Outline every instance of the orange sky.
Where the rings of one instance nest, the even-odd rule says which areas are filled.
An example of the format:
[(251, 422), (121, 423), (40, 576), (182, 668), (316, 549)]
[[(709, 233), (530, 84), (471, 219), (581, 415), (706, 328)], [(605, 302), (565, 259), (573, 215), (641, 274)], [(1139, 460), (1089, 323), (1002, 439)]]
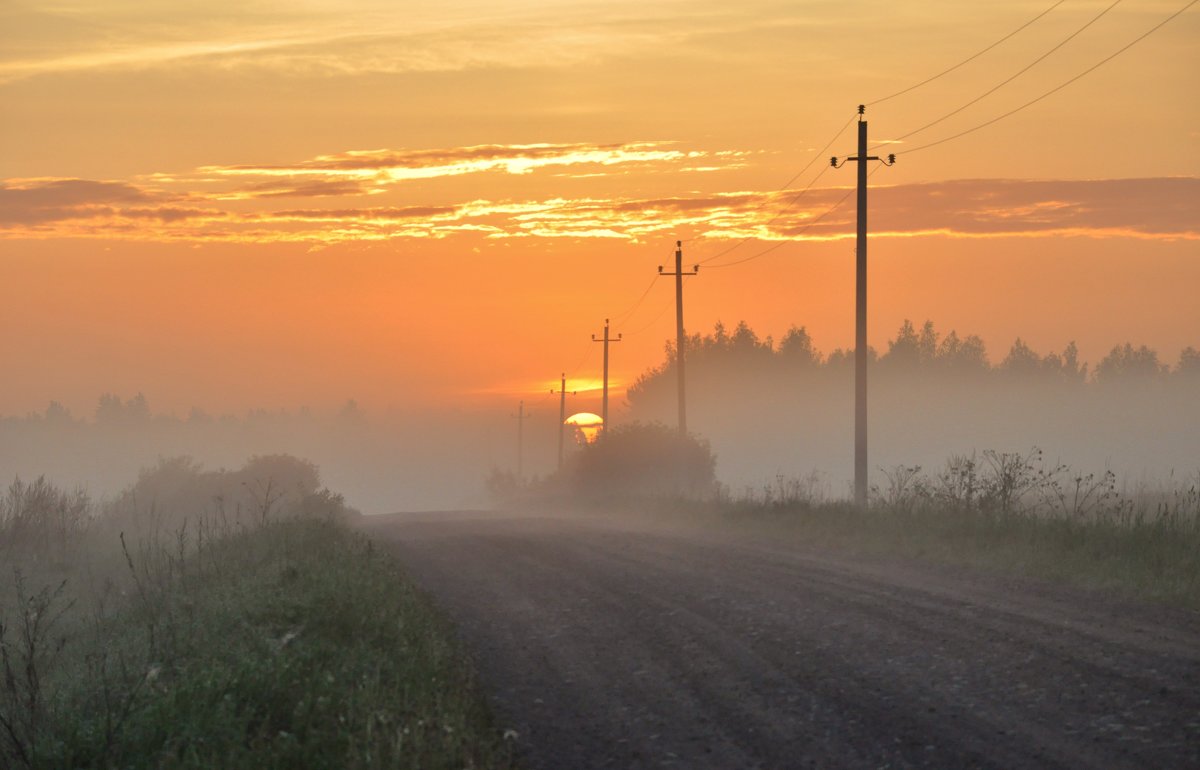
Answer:
[[(687, 288), (687, 325), (697, 331), (744, 319), (763, 336), (805, 324), (822, 350), (850, 344), (853, 334), (853, 196), (831, 211), (853, 185), (854, 168), (829, 169), (826, 156), (853, 152), (852, 110), (945, 70), (1050, 9), (1041, 19), (947, 76), (867, 109), (872, 139), (900, 160), (871, 176), (871, 342), (881, 349), (906, 317), (983, 336), (996, 358), (1019, 336), (1044, 353), (1074, 340), (1093, 363), (1118, 341), (1150, 344), (1172, 363), (1184, 345), (1200, 345), (1200, 113), (1200, 10), (1191, 8), (1106, 64), (1024, 111), (954, 141), (922, 148), (1019, 107), (1095, 65), (1188, 4), (1180, 2), (694, 2), (122, 2), (17, 2), (0, 8), (0, 355), (6, 365), (0, 415), (41, 409), (53, 398), (86, 415), (101, 392), (146, 393), (156, 410), (334, 407), (353, 397), (369, 409), (508, 401), (543, 393), (564, 369), (581, 381), (599, 378), (600, 346), (589, 342), (608, 316), (626, 339), (613, 350), (613, 379), (624, 384), (658, 361), (672, 330), (672, 285), (653, 276), (683, 238), (687, 263), (705, 263)], [(993, 93), (924, 131), (905, 136), (1011, 79)]]

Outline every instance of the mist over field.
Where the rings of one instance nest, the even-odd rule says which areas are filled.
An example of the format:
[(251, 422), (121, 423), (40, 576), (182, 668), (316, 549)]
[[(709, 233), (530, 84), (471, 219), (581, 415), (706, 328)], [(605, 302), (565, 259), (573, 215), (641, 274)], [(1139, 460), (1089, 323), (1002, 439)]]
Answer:
[(365, 512), (374, 513), (442, 507), (478, 507), (484, 504), (482, 479), (490, 463), (497, 462), (510, 447), (508, 418), (454, 412), (405, 415), (368, 415), (352, 407), (327, 415), (312, 412), (258, 411), (238, 416), (211, 416), (197, 411), (184, 418), (154, 413), (146, 398), (136, 395), (123, 401), (115, 396), (106, 396), (95, 415), (75, 416), (53, 405), (44, 413), (0, 420), (0, 465), (9, 480), (43, 475), (65, 484), (82, 484), (94, 498), (113, 495), (135, 480), (140, 470), (163, 457), (188, 456), (209, 469), (240, 467), (250, 456), (285, 453), (308, 459), (319, 466), (322, 484), (345, 493), (349, 504)]
[[(1080, 361), (1072, 343), (1059, 351), (1034, 351), (1018, 340), (990, 356), (982, 339), (949, 331), (943, 334), (929, 321), (917, 328), (906, 322), (881, 352), (872, 349), (868, 375), (871, 483), (882, 483), (885, 470), (901, 464), (936, 471), (952, 457), (990, 450), (1027, 454), (1037, 447), (1049, 465), (1065, 464), (1082, 473), (1114, 471), (1120, 483), (1135, 486), (1194, 478), (1200, 469), (1200, 358), (1192, 347), (1184, 350), (1178, 362), (1165, 363), (1149, 347), (1120, 344), (1099, 362)], [(837, 498), (847, 496), (852, 468), (854, 360), (852, 351), (821, 352), (802, 328), (794, 328), (780, 340), (761, 339), (744, 323), (731, 330), (718, 323), (713, 332), (691, 336), (687, 359), (689, 426), (710, 440), (718, 458), (718, 476), (735, 489), (775, 478), (814, 474), (813, 482)], [(674, 421), (676, 380), (670, 361), (643, 376), (630, 390), (631, 414), (639, 419)]]
[[(991, 450), (1027, 454), (1038, 447), (1047, 466), (1065, 464), (1082, 473), (1112, 471), (1128, 491), (1194, 479), (1200, 468), (1200, 359), (1190, 347), (1177, 362), (1162, 362), (1150, 348), (1120, 345), (1101, 362), (1079, 362), (1072, 351), (1033, 351), (1022, 343), (989, 358), (982, 340), (925, 326), (901, 328), (869, 368), (871, 484), (884, 485), (886, 471), (902, 464), (936, 472), (951, 457)], [(317, 464), (323, 484), (344, 494), (349, 504), (367, 513), (483, 507), (490, 503), (484, 482), (491, 470), (515, 471), (517, 446), (516, 402), (402, 413), (370, 411), (349, 400), (339, 411), (254, 411), (240, 415), (213, 416), (198, 408), (183, 417), (155, 412), (151, 395), (100, 396), (93, 414), (74, 414), (53, 401), (42, 413), (0, 418), (0, 467), (7, 481), (44, 475), (62, 484), (80, 484), (95, 498), (114, 495), (161, 457), (188, 456), (209, 469), (240, 467), (250, 456), (289, 453)], [(743, 323), (731, 330), (718, 323), (713, 331), (692, 335), (687, 357), (689, 428), (710, 443), (717, 457), (717, 478), (734, 494), (787, 480), (801, 480), (810, 492), (834, 498), (847, 497), (852, 465), (853, 357), (845, 351), (822, 352), (803, 330), (795, 328), (778, 341), (760, 337)], [(669, 344), (663, 362), (645, 373), (625, 394), (612, 396), (612, 425), (637, 421), (676, 424), (676, 382)], [(530, 394), (524, 430), (525, 476), (551, 475), (556, 467), (558, 396)], [(598, 392), (569, 397), (566, 412), (600, 411)], [(568, 427), (567, 452), (577, 451), (579, 437)]]

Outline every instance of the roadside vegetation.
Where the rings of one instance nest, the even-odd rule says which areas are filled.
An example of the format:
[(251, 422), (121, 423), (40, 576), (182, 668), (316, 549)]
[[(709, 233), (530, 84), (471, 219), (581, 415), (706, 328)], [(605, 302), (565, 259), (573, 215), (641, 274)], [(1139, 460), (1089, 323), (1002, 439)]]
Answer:
[(938, 470), (902, 465), (880, 470), (884, 481), (871, 489), (869, 506), (862, 509), (834, 496), (822, 476), (778, 477), (760, 487), (733, 492), (715, 481), (715, 458), (705, 442), (693, 437), (682, 438), (664, 426), (633, 424), (580, 449), (559, 474), (520, 483), (510, 474), (494, 471), (488, 482), (497, 506), (515, 508), (570, 509), (704, 525), (760, 534), (800, 546), (889, 557), (911, 558), (1032, 576), (1121, 591), (1200, 608), (1200, 474), (1132, 488), (1122, 486), (1114, 473), (1079, 473), (1066, 465), (1046, 462), (1040, 449), (1022, 453), (988, 452), (951, 458)]
[(678, 431), (661, 423), (634, 423), (615, 428), (592, 443), (585, 443), (569, 455), (562, 469), (547, 476), (522, 479), (510, 471), (493, 468), (486, 480), (486, 487), (494, 505), (507, 508), (536, 506), (589, 504), (610, 505), (624, 501), (632, 502), (663, 498), (697, 500), (709, 498), (719, 490), (715, 474), (716, 458), (707, 442), (694, 436), (681, 436)]
[[(869, 506), (864, 509), (833, 498), (818, 476), (790, 479), (781, 477), (759, 489), (719, 494), (705, 504), (702, 516), (732, 526), (788, 533), (794, 540), (814, 546), (921, 559), (1041, 577), (1091, 587), (1111, 589), (1200, 608), (1200, 475), (1136, 488), (1122, 487), (1113, 473), (1080, 473), (1064, 465), (1046, 463), (1037, 449), (1024, 454), (987, 451), (977, 455), (952, 457), (943, 467), (930, 473), (917, 466), (897, 466), (883, 471), (884, 484), (872, 487)], [(659, 510), (681, 516), (684, 507), (663, 501)]]
[(253, 768), (358, 767), (460, 768), (512, 766), (508, 743), (493, 726), (468, 664), (442, 618), (393, 563), (346, 524), (354, 515), (339, 497), (319, 487), (315, 467), (288, 456), (257, 457), (239, 471), (206, 471), (185, 460), (162, 461), (122, 495), (102, 506), (43, 480), (14, 483), (0, 501), (0, 563), (5, 565), (0, 600), (0, 766), (7, 768)]
[[(662, 421), (673, 423), (677, 405), (674, 345), (667, 342), (665, 360), (639, 377), (626, 394), (630, 425), (618, 427), (573, 455), (559, 474), (522, 483), (494, 472), (490, 488), (501, 504), (570, 506), (758, 531), (771, 538), (810, 547), (867, 552), (874, 558), (915, 558), (1109, 588), (1200, 608), (1200, 465), (1195, 465), (1196, 386), (1200, 381), (1200, 352), (1187, 346), (1172, 367), (1146, 346), (1117, 345), (1092, 368), (1082, 361), (1074, 344), (1041, 356), (1019, 338), (999, 363), (991, 363), (981, 338), (904, 322), (883, 353), (869, 350), (876, 457), (884, 457), (866, 509), (850, 505), (820, 476), (778, 476), (756, 487), (729, 488), (716, 482), (714, 452), (729, 479), (760, 479), (774, 467), (828, 467), (829, 446), (844, 446), (851, 429), (852, 351), (820, 352), (804, 328), (792, 328), (781, 340), (761, 339), (743, 322), (730, 332), (719, 322), (710, 335), (693, 334), (688, 341), (688, 412), (707, 438), (677, 438), (678, 448), (661, 447)], [(1084, 472), (1046, 459), (1041, 452), (983, 451), (946, 458), (947, 447), (1028, 446), (1040, 437), (1055, 442), (1055, 456), (1126, 456), (1123, 468), (1184, 467), (1187, 473), (1132, 486), (1111, 471)], [(645, 479), (689, 478), (671, 470), (683, 462), (697, 483), (648, 485)], [(922, 464), (895, 464), (908, 457)]]

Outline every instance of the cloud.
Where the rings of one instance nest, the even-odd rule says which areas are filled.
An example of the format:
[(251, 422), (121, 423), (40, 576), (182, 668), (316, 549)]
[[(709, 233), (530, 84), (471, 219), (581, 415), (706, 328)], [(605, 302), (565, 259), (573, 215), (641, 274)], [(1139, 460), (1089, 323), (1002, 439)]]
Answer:
[(0, 237), (22, 237), (36, 234), (40, 237), (76, 236), (137, 238), (150, 227), (177, 225), (187, 222), (211, 222), (229, 217), (230, 213), (221, 209), (176, 205), (182, 197), (146, 189), (132, 183), (76, 179), (25, 179), (0, 182)]
[(679, 45), (702, 34), (724, 30), (743, 15), (728, 11), (701, 13), (694, 3), (673, 2), (652, 9), (631, 0), (615, 0), (601, 5), (528, 2), (493, 5), (470, 2), (358, 6), (350, 13), (337, 3), (271, 4), (147, 4), (140, 8), (101, 4), (74, 9), (68, 4), (16, 8), (6, 19), (23, 43), (6, 57), (0, 55), (0, 82), (47, 75), (204, 67), (210, 73), (217, 69), (254, 68), (292, 75), (350, 75), (366, 73), (432, 73), (483, 69), (569, 66), (627, 55), (658, 47)]
[(0, 202), (6, 207), (33, 207), (68, 206), (88, 203), (142, 201), (150, 200), (151, 196), (143, 190), (129, 183), (66, 178), (51, 178), (47, 179), (13, 179), (0, 184)]
[(370, 221), (423, 220), (437, 218), (454, 217), (459, 211), (454, 207), (440, 207), (416, 206), (404, 208), (327, 209), (287, 210), (272, 213), (266, 218), (280, 220), (309, 221), (317, 222)]
[(319, 179), (295, 182), (275, 180), (271, 179), (251, 185), (228, 197), (233, 198), (267, 198), (338, 197), (365, 194), (371, 190), (360, 181), (340, 179), (331, 180)]
[(49, 222), (76, 216), (80, 213), (109, 204), (145, 203), (155, 200), (155, 196), (130, 183), (76, 179), (29, 179), (0, 182), (0, 225), (19, 225)]
[(189, 220), (206, 220), (221, 219), (230, 215), (226, 212), (214, 209), (188, 208), (184, 207), (162, 206), (149, 208), (125, 208), (113, 211), (112, 214), (117, 217), (132, 219), (149, 219), (167, 223), (179, 222)]
[[(360, 240), (471, 238), (562, 238), (637, 241), (665, 233), (716, 241), (748, 239), (771, 242), (852, 238), (855, 231), (852, 187), (773, 191), (744, 190), (660, 197), (594, 196), (497, 200), (479, 199), (434, 204), (405, 200), (407, 187), (393, 180), (415, 174), (528, 173), (547, 166), (643, 164), (648, 171), (676, 170), (696, 153), (654, 143), (576, 144), (485, 145), (448, 149), (354, 151), (320, 156), (290, 165), (207, 166), (195, 177), (154, 174), (129, 182), (70, 179), (11, 180), (0, 184), (0, 238), (80, 237), (164, 240), (333, 243)], [(1191, 176), (1141, 179), (1077, 180), (974, 179), (873, 187), (871, 193), (871, 230), (873, 237), (1071, 237), (1200, 240), (1200, 226), (1193, 202), (1200, 199), (1200, 179)], [(346, 205), (367, 194), (383, 196), (390, 205)], [(313, 205), (285, 208), (272, 204), (283, 198), (310, 198)], [(713, 151), (711, 158), (739, 157)]]
[(941, 228), (968, 235), (991, 234), (1026, 234), (1062, 230), (1095, 231), (1125, 231), (1150, 235), (1195, 237), (1200, 230), (1195, 201), (1200, 199), (1200, 179), (1187, 177), (1103, 180), (965, 180), (879, 189), (876, 195), (881, 227), (899, 232)]
[(606, 166), (668, 162), (701, 156), (699, 152), (686, 153), (654, 143), (641, 142), (621, 144), (546, 144), (484, 145), (445, 149), (417, 150), (395, 150), (385, 149), (347, 152), (322, 156), (290, 165), (254, 165), (206, 166), (198, 170), (203, 174), (232, 177), (311, 179), (306, 185), (322, 185), (347, 184), (347, 180), (359, 180), (359, 184), (370, 182), (379, 185), (407, 181), (497, 171), (513, 174), (527, 174), (544, 167), (585, 165)]

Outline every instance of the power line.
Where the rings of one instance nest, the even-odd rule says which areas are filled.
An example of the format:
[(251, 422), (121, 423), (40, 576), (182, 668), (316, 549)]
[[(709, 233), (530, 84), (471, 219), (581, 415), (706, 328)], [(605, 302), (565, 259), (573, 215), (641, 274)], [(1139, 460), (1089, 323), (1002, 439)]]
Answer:
[[(957, 108), (920, 127), (895, 138), (892, 142), (903, 140), (922, 132), (934, 126), (976, 104), (1019, 77), (1057, 51), (1092, 25), (1124, 0), (1114, 0), (1114, 2), (1054, 46), (1030, 63), (1009, 77), (988, 90)], [(870, 148), (875, 150), (887, 143), (883, 143)]]
[(589, 357), (590, 357), (592, 350), (589, 345), (582, 349), (585, 351), (576, 364), (566, 370), (574, 378), (580, 368)]
[(655, 285), (657, 276), (650, 279), (650, 281), (641, 295), (629, 309), (622, 313), (616, 315), (611, 318), (618, 322), (630, 319), (647, 297)]
[[(809, 161), (803, 168), (789, 179), (775, 194), (786, 190), (816, 162), (854, 121), (858, 115), (852, 114), (845, 124), (840, 127), (829, 140)], [(823, 167), (821, 171), (802, 189), (796, 193), (772, 219), (764, 226), (768, 227), (781, 217), (786, 210), (792, 206), (822, 177), (828, 168)], [(699, 261), (698, 264), (706, 264), (739, 248), (750, 241), (756, 239), (752, 236), (748, 236), (740, 241)], [(751, 211), (751, 214), (760, 210), (767, 204), (763, 203)]]
[[(1141, 41), (1189, 9), (1200, 0), (1193, 0), (1127, 44), (1090, 67), (1064, 82), (1029, 101), (981, 124), (955, 134), (921, 146), (905, 150), (898, 154), (909, 154), (960, 138), (1013, 115), (1043, 100), (1094, 71)], [(711, 269), (734, 266), (759, 258), (791, 242), (786, 239), (747, 257), (730, 262), (707, 265)], [(1030, 65), (1000, 85), (1003, 85), (1013, 79), (1077, 35), (1114, 7), (1120, 0), (1116, 1), (1082, 27)], [(844, 203), (852, 191), (848, 191), (841, 199), (815, 219), (806, 224), (796, 235), (800, 235), (821, 221)], [(981, 96), (964, 107), (985, 97)], [(913, 131), (901, 138), (913, 135)], [(873, 150), (883, 145), (876, 145)], [(877, 168), (872, 170), (872, 175)]]
[[(748, 262), (770, 253), (794, 241), (790, 238), (778, 242), (764, 249), (749, 256), (732, 261), (708, 266), (711, 269), (715, 269), (733, 266)], [(796, 235), (801, 235), (814, 225), (818, 223), (842, 205), (855, 190), (851, 189), (832, 206), (815, 219), (806, 224)]]
[(906, 155), (936, 146), (965, 136), (1009, 117), (1041, 101), (1077, 81), (1123, 53), (1189, 9), (1200, 0), (1193, 0), (1127, 44), (1080, 73), (1025, 103), (985, 122), (968, 129), (921, 146), (905, 150), (901, 153)]
[(1019, 27), (983, 49), (945, 70), (920, 82), (884, 97), (867, 103), (867, 106), (873, 106), (910, 92), (930, 83), (960, 68), (1000, 45), (1044, 17), (1067, 0), (1059, 0), (1051, 6), (1023, 24)]
[[(1191, 0), (1182, 7), (1128, 43), (1076, 75), (1015, 108), (968, 129), (920, 146), (904, 150), (903, 154), (921, 151), (966, 136), (1011, 116), (1047, 98), (1086, 76), (1134, 46), (1194, 6), (1199, 0)], [(1119, 4), (1122, 0), (1115, 1), (1066, 38), (1018, 72), (956, 110), (898, 138), (905, 139), (925, 130), (973, 105), (1026, 72), (1080, 34)], [(964, 65), (1023, 30), (1056, 8), (1066, 0), (1060, 0), (1048, 9), (993, 44), (954, 66), (913, 86), (870, 103), (877, 104), (922, 86)], [(749, 256), (726, 263), (708, 264), (757, 238), (750, 236), (700, 261), (712, 268), (729, 267), (745, 263), (766, 255), (794, 241), (794, 237), (774, 244)], [(855, 190), (851, 189), (829, 208), (798, 231), (795, 236), (802, 235), (843, 205)], [(790, 200), (781, 211), (766, 223), (767, 228), (785, 214), (825, 173), (827, 166)], [(654, 285), (653, 278), (636, 301), (615, 319), (629, 320), (642, 306)], [(656, 324), (671, 305), (665, 305), (650, 321), (625, 335), (636, 335)], [(814, 157), (777, 192), (785, 190), (811, 167)], [(854, 115), (834, 135), (817, 157), (824, 153), (854, 119)], [(589, 355), (590, 345), (571, 372), (576, 372)], [(550, 394), (543, 394), (543, 401)]]
[[(796, 237), (802, 235), (829, 215), (842, 206), (849, 197), (856, 191), (851, 187), (847, 192), (830, 207), (814, 219), (810, 221), (791, 238), (780, 241), (764, 249), (749, 256), (721, 264), (709, 265), (709, 269), (715, 269), (733, 266), (745, 263), (766, 255), (786, 245), (794, 243)], [(867, 176), (873, 175), (880, 167), (874, 167)]]
[[(777, 221), (791, 208), (795, 205), (798, 201), (827, 171), (829, 167), (823, 167), (821, 172), (816, 175), (804, 188), (799, 191), (770, 219), (761, 227), (768, 228)], [(699, 264), (706, 264), (730, 253), (750, 241), (755, 240), (756, 236), (748, 236), (739, 242), (712, 255), (700, 261)], [(832, 141), (819, 152), (823, 153), (832, 145)], [(750, 213), (761, 210), (762, 206), (760, 206)]]
[(781, 192), (789, 187), (801, 176), (807, 171), (818, 158), (821, 158), (828, 149), (855, 120), (857, 114), (852, 114), (850, 118), (839, 128), (822, 149), (818, 151), (810, 161), (798, 172), (785, 183), (777, 192)]
[(635, 336), (649, 328), (659, 321), (671, 307), (671, 302), (665, 302), (659, 311), (651, 320), (634, 330), (623, 332), (627, 336)]

